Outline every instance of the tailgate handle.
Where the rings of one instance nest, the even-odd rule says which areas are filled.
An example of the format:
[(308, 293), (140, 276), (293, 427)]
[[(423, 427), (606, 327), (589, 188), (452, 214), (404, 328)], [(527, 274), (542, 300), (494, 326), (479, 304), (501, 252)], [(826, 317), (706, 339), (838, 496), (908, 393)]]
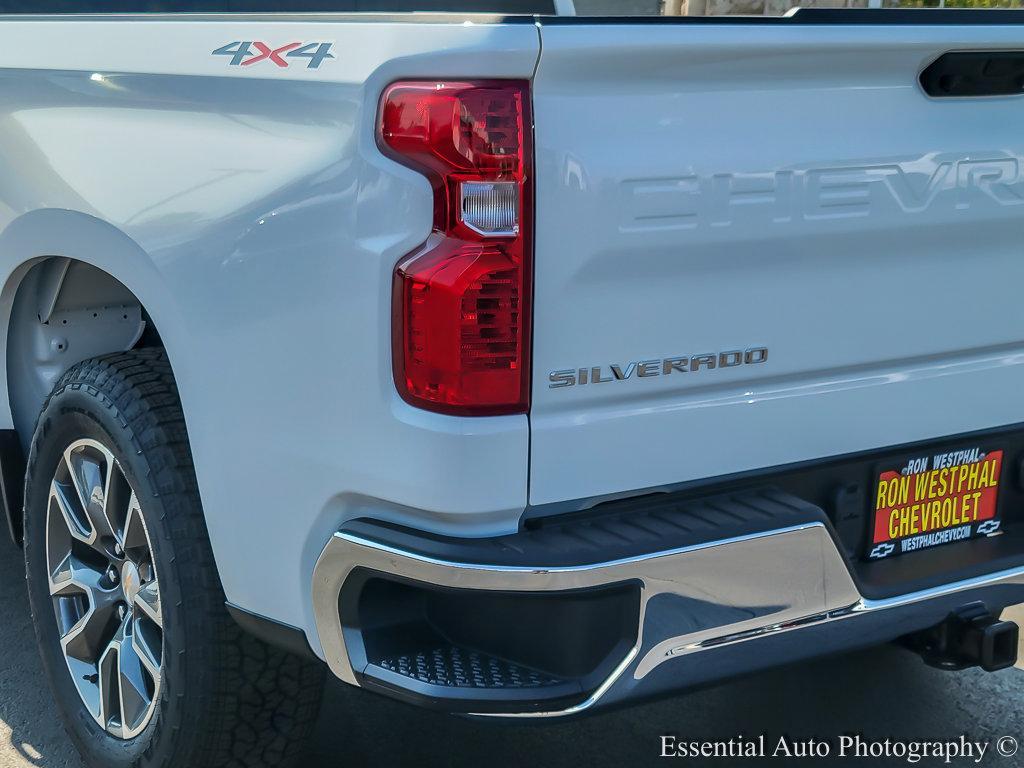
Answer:
[(941, 98), (1018, 95), (1024, 92), (1024, 51), (967, 51), (947, 53), (939, 57), (920, 74), (920, 84), (929, 96)]

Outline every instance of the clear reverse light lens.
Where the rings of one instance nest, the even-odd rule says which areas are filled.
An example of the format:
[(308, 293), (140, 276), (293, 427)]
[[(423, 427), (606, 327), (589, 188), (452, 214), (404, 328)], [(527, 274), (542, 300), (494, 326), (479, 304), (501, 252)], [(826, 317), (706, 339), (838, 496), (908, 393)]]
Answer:
[(514, 182), (462, 182), (461, 187), (461, 218), (464, 224), (475, 232), (488, 237), (511, 237), (519, 234), (519, 223), (518, 219), (519, 203), (518, 184)]

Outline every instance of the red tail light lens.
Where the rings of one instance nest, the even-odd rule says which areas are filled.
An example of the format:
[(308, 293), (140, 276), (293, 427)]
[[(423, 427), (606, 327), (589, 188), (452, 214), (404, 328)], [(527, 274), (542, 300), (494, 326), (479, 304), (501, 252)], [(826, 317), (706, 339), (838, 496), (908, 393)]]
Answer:
[(434, 233), (422, 247), (401, 261), (395, 269), (393, 305), (393, 349), (396, 386), (404, 399), (416, 406), (451, 414), (486, 415), (527, 412), (529, 405), (530, 299), (530, 192), (532, 156), (528, 84), (524, 81), (476, 81), (472, 82), (401, 82), (391, 85), (383, 94), (380, 122), (380, 144), (384, 153), (429, 177), (434, 190)]

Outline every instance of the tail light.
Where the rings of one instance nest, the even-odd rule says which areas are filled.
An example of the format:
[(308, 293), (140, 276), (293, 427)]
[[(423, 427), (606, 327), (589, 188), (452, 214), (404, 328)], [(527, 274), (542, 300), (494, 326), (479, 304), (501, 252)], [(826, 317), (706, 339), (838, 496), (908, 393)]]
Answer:
[(434, 232), (424, 245), (403, 259), (395, 268), (393, 298), (393, 355), (396, 386), (405, 400), (419, 407), (450, 414), (487, 415), (527, 412), (529, 405), (530, 304), (531, 292), (531, 211), (532, 155), (528, 84), (524, 81), (430, 82), (395, 82), (382, 95), (379, 144), (386, 155), (428, 176), (434, 191)]

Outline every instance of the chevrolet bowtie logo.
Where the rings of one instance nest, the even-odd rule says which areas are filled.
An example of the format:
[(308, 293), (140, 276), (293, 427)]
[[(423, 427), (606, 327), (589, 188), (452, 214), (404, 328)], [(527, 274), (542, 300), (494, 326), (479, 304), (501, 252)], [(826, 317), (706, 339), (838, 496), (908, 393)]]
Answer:
[(868, 558), (875, 559), (883, 558), (891, 554), (895, 549), (895, 545), (890, 543), (885, 543), (877, 545), (870, 553)]

